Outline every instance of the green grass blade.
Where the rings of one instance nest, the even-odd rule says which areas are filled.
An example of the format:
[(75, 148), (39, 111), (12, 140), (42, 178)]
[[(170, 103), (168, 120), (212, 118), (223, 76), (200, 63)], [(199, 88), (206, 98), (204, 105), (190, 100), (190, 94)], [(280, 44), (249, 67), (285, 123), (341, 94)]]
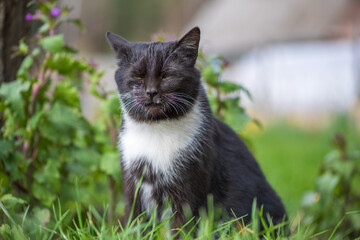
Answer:
[(0, 202), (0, 206), (4, 213), (10, 220), (13, 225), (16, 225), (16, 223), (10, 215), (5, 207), (1, 201)]
[(141, 177), (137, 185), (134, 196), (134, 200), (132, 204), (132, 209), (131, 209), (128, 221), (126, 227), (127, 228), (129, 227), (132, 221), (132, 217), (134, 212), (135, 205), (139, 190), (146, 170), (146, 168), (145, 166)]
[(344, 219), (344, 216), (338, 223), (335, 227), (330, 236), (328, 239), (329, 240), (331, 240), (335, 234), (337, 230), (340, 226)]

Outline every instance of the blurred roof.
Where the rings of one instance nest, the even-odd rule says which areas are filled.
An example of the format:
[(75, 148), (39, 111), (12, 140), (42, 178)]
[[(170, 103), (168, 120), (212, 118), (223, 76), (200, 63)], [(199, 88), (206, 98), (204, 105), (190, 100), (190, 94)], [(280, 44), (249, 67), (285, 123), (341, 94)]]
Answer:
[(207, 52), (214, 53), (214, 52), (229, 55), (236, 55), (250, 48), (272, 42), (298, 40), (308, 40), (338, 36), (341, 31), (341, 27), (338, 22), (355, 2), (354, 0), (249, 0), (212, 0), (205, 3), (196, 15), (195, 18), (190, 21), (189, 28), (195, 25), (200, 27), (202, 31), (202, 45)]

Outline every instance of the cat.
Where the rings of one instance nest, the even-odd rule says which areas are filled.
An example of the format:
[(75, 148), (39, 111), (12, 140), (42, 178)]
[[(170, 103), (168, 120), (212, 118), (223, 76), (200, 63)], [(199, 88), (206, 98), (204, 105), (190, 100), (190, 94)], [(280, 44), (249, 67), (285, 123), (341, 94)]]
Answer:
[[(200, 208), (207, 205), (207, 196), (211, 194), (216, 205), (220, 206), (231, 216), (245, 216), (243, 220), (246, 225), (251, 220), (252, 205), (255, 198), (258, 206), (263, 206), (264, 216), (269, 215), (274, 224), (282, 222), (287, 215), (281, 200), (266, 180), (257, 162), (245, 144), (232, 129), (212, 115), (200, 74), (195, 65), (198, 55), (200, 36), (200, 29), (195, 27), (183, 36), (180, 40), (164, 42), (131, 42), (111, 32), (107, 32), (106, 37), (118, 60), (118, 66), (115, 77), (123, 114), (123, 121), (119, 133), (119, 147), (121, 154), (121, 160), (124, 194), (126, 201), (126, 217), (129, 218), (134, 200), (133, 218), (146, 211), (150, 214), (157, 205), (157, 216), (161, 216), (163, 205), (166, 199), (171, 199), (171, 209), (174, 214), (174, 225), (180, 226), (187, 222), (183, 208), (187, 204), (194, 216), (198, 216)], [(142, 177), (138, 195), (134, 198), (136, 187)]]

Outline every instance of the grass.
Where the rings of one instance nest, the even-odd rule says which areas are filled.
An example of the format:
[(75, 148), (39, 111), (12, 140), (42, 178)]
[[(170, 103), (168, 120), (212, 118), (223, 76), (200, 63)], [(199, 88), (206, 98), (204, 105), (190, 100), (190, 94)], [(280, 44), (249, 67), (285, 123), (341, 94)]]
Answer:
[(305, 191), (314, 189), (314, 183), (317, 173), (319, 167), (325, 154), (331, 149), (330, 140), (324, 137), (323, 132), (312, 132), (294, 127), (286, 124), (277, 124), (268, 127), (263, 133), (253, 137), (253, 143), (256, 150), (255, 155), (263, 171), (271, 185), (274, 187), (282, 199), (288, 211), (290, 216), (294, 216), (299, 208), (302, 195)]
[[(156, 221), (155, 217), (156, 208), (154, 214), (145, 222), (145, 213), (139, 216), (125, 224), (120, 223), (113, 225), (106, 224), (106, 211), (101, 215), (95, 208), (89, 207), (86, 211), (86, 217), (83, 219), (80, 208), (75, 215), (70, 216), (69, 210), (62, 212), (60, 201), (57, 206), (53, 206), (52, 211), (53, 221), (51, 227), (32, 223), (30, 219), (24, 214), (21, 224), (14, 223), (4, 224), (0, 226), (0, 237), (5, 240), (16, 239), (42, 239), (46, 240), (57, 239), (95, 239), (103, 239), (107, 240), (118, 239), (124, 240), (131, 239), (147, 239), (151, 240), (166, 239), (176, 239), (177, 236), (183, 239), (234, 239), (253, 240), (264, 239), (260, 236), (265, 236), (266, 239), (288, 239), (282, 228), (284, 224), (276, 226), (264, 224), (263, 218), (255, 219), (248, 225), (242, 227), (238, 224), (242, 217), (230, 219), (229, 221), (219, 220), (219, 216), (214, 208), (209, 206), (209, 211), (201, 211), (200, 218), (196, 219), (192, 218), (186, 224), (179, 228), (173, 230), (170, 223), (172, 216), (160, 222)], [(289, 239), (306, 239), (307, 233), (299, 227), (296, 234)], [(253, 214), (258, 216), (262, 214), (253, 206)], [(260, 224), (263, 224), (265, 230), (259, 231)], [(276, 238), (274, 230), (278, 230), (280, 235)], [(64, 224), (70, 220), (71, 224)]]
[[(287, 239), (287, 232), (283, 228), (289, 224), (285, 222), (275, 226), (271, 223), (267, 225), (262, 214), (262, 209), (257, 209), (255, 199), (252, 212), (253, 220), (246, 226), (241, 219), (245, 216), (234, 216), (230, 218), (224, 215), (222, 210), (214, 207), (212, 196), (209, 196), (207, 209), (200, 209), (200, 218), (190, 217), (188, 222), (178, 228), (171, 227), (171, 221), (175, 214), (159, 222), (156, 218), (156, 208), (148, 219), (145, 212), (138, 216), (134, 220), (123, 223), (119, 222), (114, 225), (107, 224), (106, 220), (108, 209), (105, 205), (103, 215), (94, 208), (90, 206), (85, 210), (86, 217), (83, 216), (84, 209), (81, 209), (81, 205), (76, 202), (76, 211), (72, 213), (68, 210), (63, 211), (62, 206), (59, 199), (57, 205), (52, 205), (52, 220), (46, 224), (40, 224), (32, 219), (27, 219), (28, 215), (29, 207), (28, 207), (18, 223), (14, 220), (0, 200), (0, 207), (10, 221), (6, 224), (0, 225), (0, 237), (7, 240), (14, 239), (45, 239), (49, 240), (56, 239), (119, 239), (125, 240), (130, 239), (177, 239), (177, 237), (184, 239), (239, 239), (252, 240), (263, 239), (263, 235), (268, 239)], [(134, 203), (135, 203), (142, 180), (141, 178), (136, 189)], [(133, 204), (129, 219), (132, 219), (132, 215), (134, 208)], [(306, 232), (301, 232), (302, 240), (306, 236)], [(299, 239), (295, 237), (291, 239)], [(264, 230), (261, 230), (261, 225)], [(275, 231), (277, 231), (277, 238)]]
[[(289, 213), (290, 224), (293, 229), (291, 237), (287, 237), (283, 234), (276, 238), (273, 231), (276, 226), (266, 226), (264, 231), (260, 232), (256, 226), (262, 222), (255, 219), (249, 225), (239, 228), (234, 219), (226, 221), (217, 221), (210, 204), (207, 212), (202, 210), (200, 219), (192, 219), (186, 224), (177, 230), (177, 235), (183, 239), (214, 239), (214, 235), (221, 239), (233, 239), (258, 240), (263, 235), (265, 239), (311, 239), (321, 237), (325, 233), (333, 236), (341, 222), (334, 228), (314, 234), (309, 230), (311, 226), (301, 226), (296, 219), (296, 215), (299, 209), (302, 195), (305, 191), (313, 189), (319, 166), (323, 160), (324, 156), (332, 149), (331, 140), (334, 132), (342, 132), (350, 142), (360, 143), (359, 135), (353, 124), (344, 118), (340, 117), (327, 126), (312, 129), (295, 126), (285, 122), (280, 122), (268, 125), (265, 130), (257, 131), (248, 130), (247, 135), (253, 145), (254, 153), (261, 167), (270, 183), (280, 195)], [(28, 206), (24, 210), (22, 215), (8, 211), (0, 201), (0, 215), (4, 213), (8, 221), (0, 226), (0, 239), (117, 239), (174, 239), (175, 235), (170, 223), (171, 217), (161, 222), (157, 222), (155, 217), (150, 217), (147, 221), (143, 214), (133, 221), (123, 224), (119, 221), (113, 225), (109, 225), (106, 220), (107, 206), (102, 207), (82, 206), (76, 203), (76, 211), (62, 210), (60, 202), (50, 210), (49, 214), (41, 213), (45, 216), (50, 215), (50, 220), (43, 222), (35, 221), (34, 210)]]

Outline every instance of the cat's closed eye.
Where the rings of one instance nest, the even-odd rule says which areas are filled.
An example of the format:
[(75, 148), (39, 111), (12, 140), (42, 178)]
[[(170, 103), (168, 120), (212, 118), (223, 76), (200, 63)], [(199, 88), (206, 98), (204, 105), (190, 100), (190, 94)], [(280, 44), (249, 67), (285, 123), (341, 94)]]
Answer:
[(136, 80), (141, 80), (144, 78), (142, 76), (138, 75), (133, 75), (132, 78)]
[(169, 73), (165, 73), (162, 75), (162, 79), (165, 80), (173, 76), (173, 74)]

